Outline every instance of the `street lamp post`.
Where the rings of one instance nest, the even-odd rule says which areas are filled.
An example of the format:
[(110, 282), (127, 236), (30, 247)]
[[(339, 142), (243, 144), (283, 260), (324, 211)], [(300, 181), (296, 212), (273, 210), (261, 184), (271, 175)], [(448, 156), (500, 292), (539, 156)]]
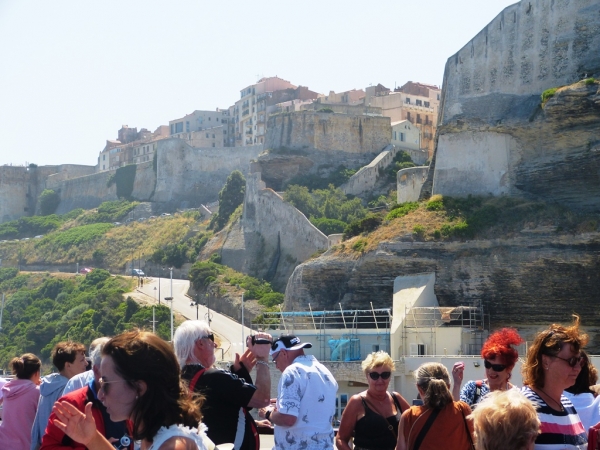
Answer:
[(173, 267), (169, 267), (170, 273), (170, 287), (171, 313), (171, 342), (173, 342), (174, 333), (173, 322)]
[(242, 332), (242, 341), (241, 343), (243, 348), (245, 340), (244, 339), (244, 304), (244, 292), (242, 292), (241, 303), (241, 312)]

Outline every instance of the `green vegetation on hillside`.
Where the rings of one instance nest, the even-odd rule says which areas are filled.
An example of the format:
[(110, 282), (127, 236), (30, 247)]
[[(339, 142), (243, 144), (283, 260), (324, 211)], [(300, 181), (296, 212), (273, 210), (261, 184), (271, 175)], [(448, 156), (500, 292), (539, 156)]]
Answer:
[(216, 231), (221, 230), (228, 222), (234, 211), (243, 203), (246, 185), (246, 181), (243, 175), (239, 170), (234, 170), (228, 177), (224, 186), (219, 193), (219, 209), (218, 213), (213, 215), (209, 226)]
[(351, 199), (344, 194), (342, 190), (331, 185), (326, 189), (318, 189), (311, 192), (306, 186), (290, 185), (286, 190), (284, 194), (284, 200), (290, 203), (308, 217), (311, 222), (325, 234), (340, 233), (344, 231), (345, 227), (352, 222), (364, 218), (367, 214), (367, 210), (363, 207), (360, 198), (355, 198)]
[(226, 266), (210, 261), (199, 261), (194, 264), (189, 273), (189, 278), (194, 288), (198, 291), (205, 291), (210, 285), (221, 285), (238, 286), (245, 291), (243, 296), (247, 300), (255, 299), (260, 304), (267, 307), (272, 307), (283, 302), (284, 295), (274, 291), (270, 283), (240, 273)]
[(319, 174), (329, 169), (331, 165), (321, 165), (317, 170), (317, 174), (298, 175), (290, 180), (286, 183), (286, 189), (293, 185), (303, 186), (307, 188), (311, 191), (315, 190), (326, 189), (331, 185), (338, 187), (345, 183), (353, 175), (358, 171), (358, 168), (348, 168), (342, 165), (339, 166), (326, 176)]
[(155, 263), (166, 266), (172, 266), (179, 268), (184, 264), (188, 262), (194, 262), (209, 239), (212, 235), (212, 233), (208, 232), (206, 233), (202, 233), (176, 243), (169, 243), (163, 247), (157, 249), (152, 255), (149, 260)]
[(408, 168), (415, 167), (416, 165), (408, 153), (404, 151), (401, 151), (396, 154), (392, 162), (385, 171), (387, 173), (388, 179), (391, 183), (396, 181), (397, 173), (400, 170)]
[(140, 202), (132, 202), (123, 199), (116, 201), (111, 201), (103, 202), (96, 210), (89, 213), (84, 216), (81, 221), (82, 224), (101, 223), (110, 223), (122, 221)]
[[(544, 227), (557, 233), (578, 233), (598, 230), (598, 216), (579, 214), (560, 206), (510, 197), (479, 197), (455, 198), (436, 195), (426, 201), (419, 203), (413, 202), (396, 205), (384, 216), (377, 214), (371, 215), (352, 227), (348, 227), (345, 233), (345, 239), (361, 235), (360, 244), (355, 241), (351, 243), (349, 248), (359, 251), (372, 250), (379, 242), (397, 239), (399, 236), (412, 235), (415, 240), (442, 240), (489, 239), (514, 236), (522, 230)], [(347, 244), (342, 244), (339, 248), (346, 249)]]
[[(132, 299), (123, 300), (122, 294), (130, 290), (130, 280), (119, 277), (113, 277), (105, 270), (96, 269), (86, 276), (66, 277), (61, 278), (40, 274), (19, 274), (15, 268), (0, 269), (0, 290), (6, 294), (6, 298), (0, 340), (0, 367), (6, 368), (12, 358), (26, 352), (30, 352), (40, 356), (46, 364), (52, 348), (57, 342), (68, 339), (88, 344), (94, 339), (101, 336), (111, 336), (132, 328), (151, 329), (152, 308), (140, 306)], [(166, 306), (156, 307), (157, 333), (167, 340), (170, 335), (170, 312)]]

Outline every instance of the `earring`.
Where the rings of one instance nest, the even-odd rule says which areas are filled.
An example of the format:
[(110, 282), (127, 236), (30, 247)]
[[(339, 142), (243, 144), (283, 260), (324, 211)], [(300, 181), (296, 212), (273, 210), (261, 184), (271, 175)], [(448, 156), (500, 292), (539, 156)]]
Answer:
[(135, 399), (137, 400), (139, 397), (136, 395)]

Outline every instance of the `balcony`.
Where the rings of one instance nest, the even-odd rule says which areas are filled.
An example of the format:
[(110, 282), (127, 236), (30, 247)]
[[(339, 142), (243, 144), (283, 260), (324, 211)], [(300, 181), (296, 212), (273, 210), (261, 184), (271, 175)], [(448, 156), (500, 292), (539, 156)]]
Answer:
[(247, 109), (242, 112), (242, 116), (246, 116), (249, 115), (250, 111), (249, 113), (249, 109)]

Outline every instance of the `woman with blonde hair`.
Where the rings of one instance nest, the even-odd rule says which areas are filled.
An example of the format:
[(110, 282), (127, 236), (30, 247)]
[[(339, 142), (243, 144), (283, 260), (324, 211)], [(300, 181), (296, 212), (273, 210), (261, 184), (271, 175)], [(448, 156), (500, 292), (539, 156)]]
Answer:
[(486, 396), (469, 417), (473, 419), (476, 445), (476, 450), (502, 450), (506, 449), (517, 450), (534, 450), (535, 440), (540, 431), (540, 422), (535, 407), (525, 396), (515, 389), (505, 391), (495, 391)]
[(29, 449), (31, 445), (31, 430), (36, 414), (40, 393), (39, 389), (41, 362), (39, 358), (33, 354), (27, 353), (18, 358), (13, 358), (10, 363), (13, 375), (17, 377), (9, 381), (2, 387), (3, 396), (0, 402), (3, 406), (3, 419), (0, 423), (0, 441), (2, 448), (19, 449)]
[(567, 327), (557, 324), (553, 324), (547, 329), (539, 333), (529, 348), (526, 361), (522, 369), (524, 386), (521, 391), (535, 406), (541, 423), (541, 433), (536, 439), (535, 449), (587, 449), (587, 438), (585, 430), (573, 405), (562, 393), (565, 389), (575, 384), (584, 362), (580, 352), (588, 340), (588, 336), (580, 332), (579, 326), (580, 322), (579, 316), (575, 315), (573, 324)]
[(413, 406), (402, 414), (398, 433), (397, 450), (436, 450), (442, 448), (446, 450), (469, 450), (473, 447), (472, 431), (473, 433), (472, 422), (465, 417), (471, 415), (471, 408), (463, 401), (454, 401), (450, 389), (449, 373), (444, 365), (437, 363), (427, 363), (420, 366), (415, 373), (417, 381), (417, 389), (423, 401), (423, 406)]
[(398, 426), (402, 412), (409, 408), (407, 401), (397, 392), (388, 393), (388, 389), (392, 374), (396, 368), (392, 359), (385, 351), (370, 353), (362, 363), (362, 368), (368, 384), (368, 389), (351, 397), (343, 413), (338, 433), (336, 439), (336, 447), (340, 450), (350, 450), (349, 442), (354, 435), (354, 450), (369, 449), (393, 450), (396, 444)]

